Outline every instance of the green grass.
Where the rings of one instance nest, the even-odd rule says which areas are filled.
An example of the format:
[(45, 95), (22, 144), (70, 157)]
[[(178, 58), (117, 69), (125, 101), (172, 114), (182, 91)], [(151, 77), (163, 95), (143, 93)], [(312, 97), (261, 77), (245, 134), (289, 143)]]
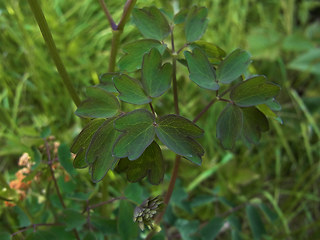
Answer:
[[(239, 143), (234, 152), (227, 152), (221, 148), (215, 136), (215, 126), (219, 111), (223, 108), (224, 103), (218, 103), (199, 121), (199, 125), (207, 132), (201, 142), (207, 150), (202, 166), (197, 168), (183, 160), (180, 173), (183, 191), (187, 191), (190, 202), (200, 195), (210, 195), (220, 199), (199, 209), (192, 215), (180, 209), (174, 209), (176, 215), (190, 220), (195, 219), (208, 220), (211, 214), (218, 216), (231, 208), (219, 198), (224, 197), (236, 206), (249, 202), (258, 203), (263, 202), (277, 214), (278, 219), (273, 222), (263, 219), (270, 239), (318, 239), (320, 235), (320, 195), (319, 190), (320, 168), (319, 164), (320, 154), (320, 115), (319, 106), (320, 76), (308, 72), (298, 71), (289, 68), (290, 62), (298, 56), (320, 45), (319, 31), (314, 28), (315, 23), (309, 21), (311, 9), (320, 8), (317, 1), (272, 0), (268, 1), (245, 0), (237, 1), (232, 0), (200, 1), (173, 1), (177, 6), (186, 7), (196, 4), (209, 7), (209, 26), (203, 39), (217, 44), (228, 52), (238, 47), (248, 49), (254, 60), (250, 72), (255, 73), (262, 73), (283, 87), (279, 100), (283, 108), (278, 115), (283, 119), (284, 125), (270, 119), (271, 132), (263, 135), (260, 145), (247, 148)], [(39, 135), (42, 130), (49, 126), (53, 135), (60, 141), (70, 144), (73, 138), (80, 130), (82, 123), (74, 114), (75, 108), (51, 59), (42, 37), (26, 1), (6, 0), (0, 2), (0, 145), (0, 171), (7, 179), (12, 179), (17, 167), (18, 157), (24, 152), (31, 152), (34, 137)], [(56, 0), (47, 2), (42, 1), (42, 7), (57, 46), (70, 77), (80, 96), (84, 96), (85, 86), (98, 83), (98, 76), (107, 71), (112, 33), (97, 1), (84, 0), (80, 2)], [(189, 81), (186, 67), (178, 64), (178, 80), (181, 114), (191, 119), (214, 97), (209, 91), (200, 90)], [(127, 184), (122, 175), (108, 174), (110, 186), (108, 190), (110, 195), (120, 195)], [(156, 102), (154, 106), (159, 114), (173, 109), (171, 92)], [(130, 22), (126, 27), (121, 39), (122, 44), (142, 37)], [(243, 239), (253, 239), (243, 207), (236, 212), (242, 221)], [(172, 12), (169, 0), (155, 1), (138, 1), (137, 7), (154, 5)], [(112, 14), (117, 21), (120, 17), (123, 1), (107, 1)], [(151, 187), (143, 181), (143, 185), (150, 193), (159, 194), (165, 190), (168, 183), (168, 178), (161, 186)], [(13, 227), (17, 220), (15, 215), (0, 205), (1, 218), (10, 220)], [(93, 188), (86, 171), (80, 171), (86, 191)], [(168, 176), (173, 163), (173, 155), (165, 151)], [(184, 43), (180, 28), (176, 34), (178, 48)], [(219, 234), (218, 239), (230, 239), (228, 232)], [(303, 38), (290, 38), (296, 34)]]

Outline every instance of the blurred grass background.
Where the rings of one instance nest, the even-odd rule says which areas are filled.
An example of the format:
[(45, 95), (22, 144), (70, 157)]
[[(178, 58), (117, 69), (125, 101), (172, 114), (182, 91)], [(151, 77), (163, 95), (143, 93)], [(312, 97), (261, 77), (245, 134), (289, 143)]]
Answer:
[[(320, 2), (315, 0), (218, 0), (192, 1), (146, 0), (137, 2), (137, 7), (155, 5), (169, 12), (182, 8), (188, 8), (194, 4), (208, 8), (209, 25), (203, 39), (215, 43), (228, 52), (238, 47), (248, 50), (251, 54), (254, 61), (250, 69), (251, 73), (264, 74), (272, 81), (282, 85), (282, 92), (278, 99), (283, 108), (279, 115), (285, 124), (281, 125), (276, 121), (270, 120), (271, 131), (263, 136), (260, 145), (247, 148), (239, 144), (234, 152), (227, 152), (220, 147), (215, 136), (215, 126), (218, 115), (224, 105), (220, 103), (216, 104), (198, 123), (206, 132), (202, 142), (206, 149), (206, 154), (201, 168), (196, 168), (184, 160), (181, 167), (180, 176), (183, 187), (190, 197), (213, 191), (226, 199), (232, 199), (237, 205), (255, 199), (261, 199), (274, 209), (280, 220), (279, 224), (270, 224), (270, 239), (312, 239), (320, 238), (320, 197), (319, 192), (320, 168), (319, 164), (320, 154), (320, 95)], [(0, 157), (0, 172), (9, 178), (17, 168), (17, 159), (24, 152), (31, 152), (34, 136), (38, 136), (43, 129), (50, 127), (51, 131), (60, 141), (70, 144), (81, 128), (81, 120), (74, 115), (75, 108), (50, 58), (42, 37), (26, 1), (6, 0), (0, 2)], [(66, 0), (42, 1), (42, 7), (62, 59), (79, 94), (83, 96), (85, 87), (97, 83), (99, 75), (107, 71), (112, 33), (98, 2), (91, 0), (74, 1)], [(179, 64), (178, 69), (180, 106), (182, 115), (192, 119), (213, 97), (211, 92), (199, 89), (189, 81), (186, 68)], [(173, 112), (172, 97), (170, 92), (156, 102), (155, 108), (158, 113)], [(142, 37), (130, 22), (126, 26), (121, 39), (122, 44), (138, 39)], [(106, 1), (112, 15), (117, 22), (120, 18), (125, 1)], [(223, 207), (216, 206), (205, 214), (224, 212)], [(183, 44), (184, 38), (180, 33), (175, 35), (178, 47)], [(167, 181), (162, 185), (149, 191), (156, 192), (166, 189)], [(167, 158), (169, 175), (172, 156), (168, 153)], [(120, 176), (112, 176), (111, 184), (119, 181)], [(205, 218), (199, 209), (198, 218)]]

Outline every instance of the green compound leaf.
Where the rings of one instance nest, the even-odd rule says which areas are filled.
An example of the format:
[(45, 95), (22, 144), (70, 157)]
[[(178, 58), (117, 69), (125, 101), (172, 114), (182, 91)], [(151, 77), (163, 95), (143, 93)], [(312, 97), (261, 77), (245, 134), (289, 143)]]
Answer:
[(211, 62), (215, 62), (213, 63), (219, 62), (226, 56), (226, 52), (218, 46), (209, 42), (208, 42), (200, 40), (195, 42), (190, 45), (192, 48), (196, 48), (197, 47), (204, 51), (204, 52), (210, 61)]
[(160, 52), (154, 47), (149, 53), (144, 55), (143, 59), (142, 68), (142, 83), (145, 90), (148, 95), (152, 97), (157, 97), (161, 95), (170, 88), (172, 75), (172, 66), (169, 62), (162, 65), (162, 60)]
[(202, 147), (194, 138), (198, 138), (203, 135), (204, 131), (192, 122), (187, 119), (180, 116), (174, 115), (172, 114), (163, 116), (157, 119), (156, 133), (161, 142), (177, 154), (182, 156), (196, 164), (201, 165), (202, 159), (200, 158), (204, 155), (204, 151)]
[(221, 145), (226, 149), (231, 149), (234, 147), (235, 143), (241, 132), (243, 123), (243, 117), (240, 108), (229, 103), (221, 113), (218, 119), (216, 128), (217, 130), (217, 137), (220, 141)]
[(251, 143), (256, 144), (259, 142), (261, 136), (261, 132), (263, 132), (268, 131), (269, 127), (269, 124), (267, 119), (263, 113), (256, 108), (254, 107), (251, 107), (247, 108), (241, 108), (243, 115), (243, 134), (247, 141)]
[(137, 159), (133, 161), (128, 160), (128, 158), (124, 158), (120, 160), (117, 167), (121, 172), (124, 171), (126, 172), (128, 181), (133, 182), (137, 182), (141, 180), (148, 175), (148, 180), (151, 184), (156, 185), (160, 184), (162, 182), (164, 175), (164, 162), (161, 150), (159, 146), (156, 142), (152, 142), (146, 149), (142, 155)]
[(241, 107), (248, 107), (257, 105), (265, 103), (269, 100), (275, 97), (279, 94), (280, 90), (279, 86), (271, 82), (267, 81), (266, 76), (255, 76), (243, 82), (231, 91), (230, 96), (231, 100), (237, 105)]
[(208, 21), (207, 16), (208, 12), (206, 8), (205, 7), (201, 7), (193, 6), (189, 12), (186, 18), (185, 23), (185, 33), (186, 39), (188, 43), (193, 42), (201, 38), (205, 31), (207, 27)]
[(119, 61), (118, 62), (118, 66), (121, 71), (133, 72), (134, 71), (141, 69), (142, 62), (143, 56), (153, 48), (157, 48), (161, 54), (163, 54), (166, 48), (166, 44), (161, 44), (161, 42), (156, 40), (150, 39), (143, 39), (145, 40), (140, 40), (133, 42), (124, 45), (123, 50), (125, 53), (125, 55), (121, 57)]
[(89, 170), (91, 174), (92, 180), (94, 182), (99, 182), (106, 174), (116, 164), (118, 159), (112, 153), (112, 148), (114, 143), (119, 136), (121, 132), (116, 131), (113, 125), (116, 118), (112, 118), (105, 121), (94, 134), (86, 152), (86, 161), (90, 166)]
[(79, 117), (92, 118), (108, 118), (113, 116), (117, 114), (119, 107), (119, 103), (116, 97), (103, 89), (96, 87), (89, 87), (88, 86), (87, 91), (88, 98), (82, 102), (76, 111), (75, 114), (79, 116)]
[(162, 40), (168, 36), (171, 30), (168, 22), (164, 15), (162, 14), (160, 10), (155, 7), (144, 7), (146, 8), (138, 9), (133, 9), (132, 15), (134, 23), (145, 38), (149, 38), (154, 39), (161, 41)]
[(120, 74), (118, 73), (105, 73), (99, 76), (100, 84), (99, 84), (95, 86), (103, 89), (108, 92), (113, 93), (118, 93), (117, 90), (114, 85), (113, 81), (113, 77), (117, 76)]
[(130, 161), (131, 160), (135, 160), (139, 158), (145, 150), (152, 142), (154, 138), (155, 132), (154, 125), (154, 116), (148, 111), (143, 109), (139, 109), (128, 113), (118, 118), (114, 123), (115, 128), (122, 133), (119, 137), (114, 145), (113, 149), (113, 153), (115, 157), (122, 158), (128, 157)]
[(223, 60), (219, 65), (217, 71), (217, 81), (223, 83), (228, 84), (235, 80), (243, 74), (244, 74), (248, 66), (251, 62), (249, 53), (245, 51), (240, 49), (236, 49)]
[(261, 217), (258, 211), (255, 207), (251, 205), (247, 205), (246, 208), (246, 214), (248, 218), (250, 227), (252, 231), (254, 239), (254, 240), (258, 240), (263, 239), (263, 235), (267, 234), (266, 233)]
[(113, 78), (114, 84), (116, 88), (119, 92), (121, 94), (117, 97), (122, 101), (134, 104), (145, 104), (151, 102), (151, 98), (147, 97), (139, 81), (130, 77), (129, 76), (125, 74), (121, 74), (121, 75), (116, 76)]
[(184, 23), (189, 11), (187, 10), (189, 9), (184, 9), (180, 10), (177, 14), (176, 13), (173, 20), (175, 24), (179, 24)]
[(70, 151), (75, 154), (76, 154), (76, 156), (73, 162), (73, 166), (76, 168), (86, 168), (88, 165), (86, 161), (85, 160), (85, 155), (93, 135), (104, 122), (106, 120), (102, 119), (94, 119), (89, 122), (83, 129), (75, 139), (72, 146), (71, 147)]
[(219, 86), (216, 81), (216, 74), (214, 69), (212, 65), (205, 54), (202, 50), (198, 48), (194, 48), (192, 53), (187, 51), (184, 52), (185, 57), (187, 61), (190, 74), (189, 76), (191, 80), (201, 87), (207, 89), (214, 90), (218, 90)]

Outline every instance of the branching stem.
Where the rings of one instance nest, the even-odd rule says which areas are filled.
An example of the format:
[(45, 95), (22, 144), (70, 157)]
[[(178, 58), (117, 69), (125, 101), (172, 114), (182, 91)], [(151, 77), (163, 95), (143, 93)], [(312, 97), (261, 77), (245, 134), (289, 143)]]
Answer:
[(76, 106), (79, 106), (80, 102), (81, 102), (79, 97), (74, 87), (62, 61), (59, 54), (54, 41), (50, 30), (44, 15), (40, 6), (37, 0), (28, 0), (28, 2), (30, 6), (41, 32), (49, 51), (49, 53), (54, 62), (59, 73), (63, 81), (63, 82), (67, 89)]

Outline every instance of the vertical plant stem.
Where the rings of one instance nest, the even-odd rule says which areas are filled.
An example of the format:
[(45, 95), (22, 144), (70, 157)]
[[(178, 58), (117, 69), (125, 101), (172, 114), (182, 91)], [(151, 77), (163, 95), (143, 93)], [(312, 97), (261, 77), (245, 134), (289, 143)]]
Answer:
[(72, 99), (76, 106), (79, 106), (80, 102), (81, 102), (79, 96), (78, 96), (69, 76), (62, 61), (58, 52), (55, 44), (50, 30), (44, 15), (40, 6), (37, 0), (28, 0), (28, 2), (30, 6), (39, 27), (41, 32), (49, 51), (49, 53), (54, 62), (59, 73)]
[(123, 30), (126, 23), (130, 16), (133, 9), (135, 5), (137, 0), (127, 0), (126, 4), (125, 4), (122, 16), (118, 25), (118, 30)]
[[(66, 209), (66, 205), (65, 204), (62, 196), (54, 174), (53, 166), (52, 168), (53, 160), (51, 158), (50, 150), (49, 145), (46, 139), (45, 141), (45, 146), (48, 159), (48, 164), (52, 178), (58, 197), (63, 208)], [(77, 230), (75, 229), (73, 229), (74, 234), (77, 240), (80, 240), (80, 238)]]
[(104, 1), (105, 0), (99, 0), (100, 5), (102, 8), (107, 18), (112, 29), (115, 30), (117, 29), (117, 25), (114, 21)]
[(173, 85), (174, 105), (175, 109), (175, 113), (178, 115), (180, 114), (178, 102), (179, 101), (178, 98), (177, 79), (176, 81), (176, 59), (177, 53), (175, 51), (174, 37), (173, 32), (173, 28), (171, 31), (171, 35), (172, 53), (173, 57), (172, 59), (173, 71), (172, 75)]
[(122, 30), (114, 30), (112, 33), (112, 43), (110, 56), (109, 61), (108, 72), (114, 72), (115, 70), (116, 59), (119, 46), (120, 41), (120, 37), (122, 33)]

